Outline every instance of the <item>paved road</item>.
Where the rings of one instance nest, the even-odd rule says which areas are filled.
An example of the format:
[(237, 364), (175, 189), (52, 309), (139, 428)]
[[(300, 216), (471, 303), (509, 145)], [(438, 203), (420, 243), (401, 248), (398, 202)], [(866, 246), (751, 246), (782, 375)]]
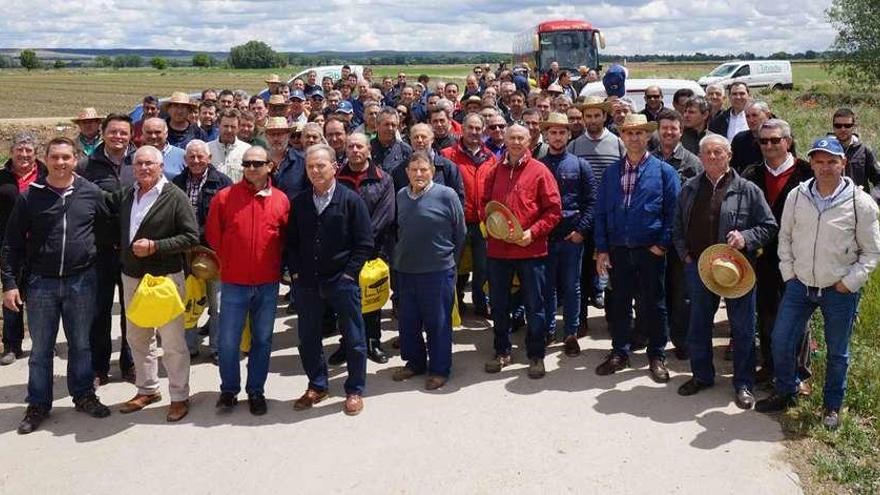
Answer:
[[(455, 332), (454, 377), (438, 392), (424, 392), (421, 379), (399, 384), (390, 379), (393, 367), (402, 364), (397, 355), (387, 366), (370, 363), (364, 413), (354, 418), (341, 414), (343, 370), (332, 370), (331, 399), (308, 412), (293, 412), (292, 402), (308, 384), (296, 353), (293, 317), (278, 317), (267, 394), (270, 412), (262, 418), (251, 417), (243, 403), (229, 416), (218, 416), (213, 409), (219, 383), (216, 367), (206, 362), (192, 368), (192, 408), (189, 416), (174, 426), (163, 421), (168, 400), (133, 415), (115, 414), (100, 421), (73, 411), (64, 380), (64, 345), (55, 361), (55, 409), (42, 429), (26, 437), (14, 433), (24, 411), (27, 369), (24, 359), (0, 370), (0, 494), (51, 493), (128, 494), (164, 492), (207, 493), (499, 493), (598, 493), (607, 489), (622, 493), (801, 494), (798, 478), (783, 459), (782, 433), (777, 422), (753, 411), (742, 412), (732, 404), (729, 375), (721, 378), (715, 388), (690, 398), (678, 398), (674, 389), (686, 380), (687, 364), (670, 359), (673, 381), (664, 387), (649, 380), (645, 355), (634, 356), (632, 369), (604, 378), (592, 372), (610, 344), (602, 317), (591, 314), (592, 335), (580, 340), (585, 352), (578, 358), (566, 358), (558, 345), (551, 349), (546, 361), (548, 373), (544, 380), (527, 379), (524, 351), (514, 350), (515, 365), (496, 375), (486, 375), (481, 366), (491, 355), (492, 340), (482, 321), (465, 320), (466, 328)], [(117, 404), (133, 396), (133, 385), (114, 382), (98, 391), (104, 403)], [(730, 365), (719, 360), (721, 371), (730, 374)], [(324, 341), (332, 353), (336, 337)]]

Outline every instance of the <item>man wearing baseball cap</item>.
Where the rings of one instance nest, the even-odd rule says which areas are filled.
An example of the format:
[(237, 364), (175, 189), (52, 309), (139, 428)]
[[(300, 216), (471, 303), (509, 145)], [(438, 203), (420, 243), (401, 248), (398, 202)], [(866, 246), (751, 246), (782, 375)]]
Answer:
[(843, 176), (847, 162), (844, 148), (836, 138), (826, 137), (816, 141), (808, 153), (814, 178), (804, 182), (788, 194), (783, 212), (779, 237), (780, 270), (786, 287), (774, 327), (772, 342), (776, 391), (772, 396), (756, 403), (756, 410), (769, 413), (783, 411), (797, 403), (796, 350), (807, 322), (817, 307), (822, 311), (827, 351), (823, 422), (826, 428), (834, 430), (840, 425), (839, 413), (844, 398), (849, 358), (849, 343), (857, 311), (861, 288), (877, 265), (880, 254), (880, 228), (878, 224), (878, 207), (874, 200), (849, 178)]

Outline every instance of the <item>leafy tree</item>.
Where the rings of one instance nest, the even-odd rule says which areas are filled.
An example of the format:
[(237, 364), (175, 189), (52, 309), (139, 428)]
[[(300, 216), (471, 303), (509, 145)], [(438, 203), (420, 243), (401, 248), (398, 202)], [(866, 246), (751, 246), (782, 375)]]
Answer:
[(251, 40), (244, 44), (232, 47), (230, 51), (229, 61), (232, 67), (237, 69), (246, 68), (272, 68), (282, 66), (286, 63), (286, 59), (283, 59), (274, 52), (269, 45), (261, 41)]
[(19, 58), (21, 66), (25, 68), (29, 71), (36, 68), (40, 67), (40, 61), (35, 51), (27, 49), (21, 51)]
[(54, 68), (57, 69), (61, 69), (66, 67), (66, 63), (62, 60), (60, 59), (56, 59), (54, 62)]
[(101, 55), (94, 58), (96, 67), (109, 67), (113, 66), (113, 59), (110, 57), (105, 55)]
[(195, 67), (211, 67), (216, 64), (216, 60), (211, 56), (207, 54), (201, 53), (193, 56), (192, 59), (192, 65)]
[(135, 55), (119, 55), (113, 58), (112, 65), (114, 68), (133, 67), (139, 67), (143, 65), (143, 60), (141, 56)]
[(831, 48), (833, 52), (828, 64), (829, 68), (857, 87), (868, 89), (880, 85), (880, 13), (880, 3), (876, 0), (833, 0), (826, 14), (831, 23), (837, 31), (837, 36)]
[(150, 61), (150, 65), (154, 68), (158, 70), (165, 70), (168, 66), (168, 62), (165, 58), (159, 57), (153, 57)]

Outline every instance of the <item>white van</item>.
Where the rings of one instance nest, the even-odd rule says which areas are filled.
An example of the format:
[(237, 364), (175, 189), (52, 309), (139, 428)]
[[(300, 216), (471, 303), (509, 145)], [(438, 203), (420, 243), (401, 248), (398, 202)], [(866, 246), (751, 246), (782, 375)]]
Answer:
[(792, 71), (790, 62), (781, 60), (761, 60), (757, 61), (747, 61), (729, 62), (719, 65), (706, 76), (699, 79), (698, 83), (704, 88), (710, 84), (719, 84), (726, 88), (735, 82), (744, 82), (750, 87), (769, 87), (775, 89), (792, 89)]

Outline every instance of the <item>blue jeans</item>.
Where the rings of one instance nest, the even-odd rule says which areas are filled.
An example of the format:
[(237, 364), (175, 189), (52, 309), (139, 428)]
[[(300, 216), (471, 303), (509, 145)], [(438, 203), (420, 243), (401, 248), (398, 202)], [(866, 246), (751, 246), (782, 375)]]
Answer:
[[(215, 280), (206, 282), (207, 303), (207, 307), (209, 318), (208, 322), (209, 334), (209, 347), (212, 353), (216, 353), (218, 349), (219, 315), (220, 282)], [(197, 325), (195, 328), (187, 329), (185, 334), (187, 346), (191, 354), (199, 350), (200, 337)]]
[(487, 308), (487, 303), (486, 295), (484, 292), (483, 287), (487, 279), (487, 243), (479, 227), (479, 223), (467, 224), (467, 229), (466, 242), (471, 246), (472, 260), (472, 301), (475, 308)]
[(546, 273), (546, 257), (526, 259), (510, 259), (488, 258), (489, 287), (494, 327), (494, 347), (496, 355), (509, 355), (512, 347), (510, 338), (511, 332), (510, 314), (512, 309), (511, 304), (511, 291), (514, 273), (518, 275), (520, 283), (519, 293), (525, 306), (528, 331), (526, 338), (527, 355), (529, 359), (544, 359), (545, 352), (546, 321), (543, 296)]
[[(399, 319), (401, 356), (406, 362), (407, 367), (419, 374), (427, 372), (432, 375), (448, 377), (451, 371), (452, 357), (452, 325), (451, 314), (455, 289), (455, 268), (429, 273), (413, 274), (398, 272), (398, 289), (400, 296), (400, 314)], [(422, 334), (423, 328), (427, 336), (427, 349)]]
[(797, 391), (797, 365), (796, 356), (807, 322), (817, 307), (822, 312), (827, 353), (826, 379), (824, 387), (824, 404), (826, 408), (839, 409), (842, 405), (846, 387), (849, 358), (849, 343), (858, 307), (860, 292), (843, 294), (830, 287), (821, 289), (809, 288), (797, 279), (787, 281), (772, 335), (772, 345), (777, 393), (784, 395), (794, 395)]
[[(715, 370), (713, 363), (712, 336), (714, 317), (720, 301), (719, 297), (706, 288), (699, 276), (697, 262), (685, 264), (685, 271), (690, 292), (690, 323), (687, 341), (691, 367), (694, 379), (703, 384), (714, 384)], [(736, 299), (725, 298), (725, 302), (734, 346), (733, 357), (734, 370), (733, 385), (735, 390), (744, 389), (753, 390), (755, 367), (755, 349), (756, 307), (755, 292), (754, 288), (745, 295)]]
[(346, 394), (363, 395), (366, 378), (366, 343), (365, 326), (362, 314), (360, 287), (356, 281), (341, 277), (337, 281), (324, 283), (319, 287), (304, 287), (294, 282), (295, 298), (299, 315), (298, 328), (300, 357), (309, 380), (309, 388), (319, 391), (326, 391), (328, 387), (328, 370), (323, 356), (322, 333), (322, 321), (325, 308), (329, 307), (337, 313), (339, 327), (343, 338), (341, 345), (345, 345), (348, 376), (344, 386)]
[(238, 393), (241, 389), (239, 360), (241, 339), (247, 316), (251, 316), (251, 347), (248, 355), (246, 391), (248, 395), (264, 393), (264, 386), (267, 378), (276, 311), (279, 282), (251, 286), (226, 283), (221, 283), (221, 293), (218, 352), (221, 381), (221, 392)]
[(647, 354), (649, 358), (665, 358), (665, 348), (668, 341), (668, 331), (665, 298), (665, 256), (656, 256), (646, 247), (612, 247), (610, 251), (610, 282), (612, 287), (610, 304), (612, 343), (613, 353), (627, 357), (630, 351), (632, 336), (631, 324), (633, 316), (632, 307), (636, 298), (639, 302), (637, 317), (642, 323), (639, 328), (648, 337)]
[(579, 244), (563, 240), (549, 242), (548, 249), (546, 279), (544, 290), (545, 316), (547, 321), (546, 331), (547, 335), (555, 335), (556, 329), (557, 289), (561, 290), (564, 322), (566, 336), (575, 335), (580, 324), (581, 300), (581, 267), (583, 252), (583, 243)]
[(77, 274), (59, 278), (32, 275), (28, 277), (26, 290), (29, 330), (32, 342), (32, 352), (29, 359), (29, 374), (27, 403), (51, 408), (53, 397), (53, 366), (54, 352), (60, 321), (63, 325), (68, 344), (67, 373), (68, 391), (75, 401), (94, 393), (94, 372), (92, 368), (90, 345), (90, 328), (94, 316), (96, 289), (96, 273), (93, 267)]

